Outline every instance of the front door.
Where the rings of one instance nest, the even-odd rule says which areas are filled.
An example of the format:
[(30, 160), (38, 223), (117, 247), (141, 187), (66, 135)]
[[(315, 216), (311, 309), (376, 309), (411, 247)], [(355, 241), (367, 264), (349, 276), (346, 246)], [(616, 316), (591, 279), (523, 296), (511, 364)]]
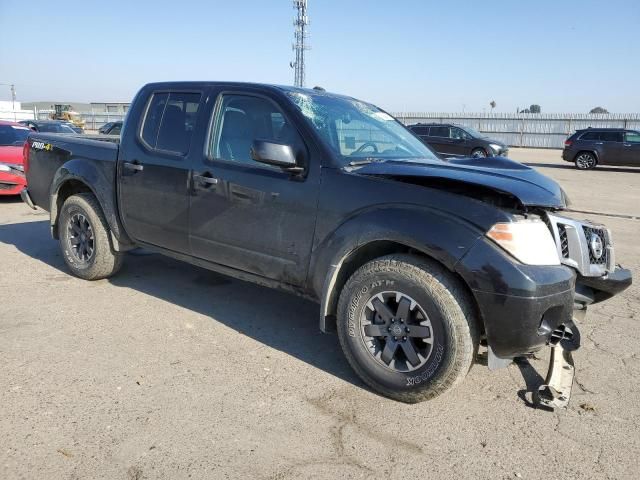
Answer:
[(135, 240), (182, 253), (189, 253), (188, 232), (189, 189), (190, 159), (202, 149), (193, 146), (192, 141), (203, 92), (153, 92), (149, 98), (140, 129), (135, 139), (130, 138), (122, 148), (118, 166), (119, 190), (119, 205), (122, 219), (126, 232)]
[(283, 113), (274, 100), (261, 95), (239, 90), (232, 90), (218, 95), (211, 125), (206, 155), (194, 165), (190, 212), (190, 239), (193, 255), (216, 263), (293, 285), (300, 285), (305, 282), (314, 233), (320, 177), (319, 159), (310, 159), (305, 173), (301, 175), (286, 172), (279, 168), (255, 162), (251, 157), (250, 150), (254, 140), (259, 139), (292, 145), (300, 158), (308, 157), (308, 150), (293, 123)]
[(625, 165), (634, 166), (640, 166), (640, 132), (633, 131), (629, 131), (624, 133), (624, 141), (622, 147), (622, 158)]
[(471, 139), (470, 135), (458, 127), (450, 127), (450, 134), (452, 142), (451, 147), (451, 154), (458, 156), (471, 156), (471, 148), (469, 147), (469, 143)]

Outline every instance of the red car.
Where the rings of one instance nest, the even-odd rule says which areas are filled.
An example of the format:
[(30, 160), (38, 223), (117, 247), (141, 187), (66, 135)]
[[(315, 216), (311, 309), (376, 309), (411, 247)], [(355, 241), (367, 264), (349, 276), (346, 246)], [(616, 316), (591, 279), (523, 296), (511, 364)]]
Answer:
[(26, 182), (23, 163), (23, 148), (29, 134), (30, 129), (18, 123), (0, 120), (0, 195), (18, 195), (25, 186)]

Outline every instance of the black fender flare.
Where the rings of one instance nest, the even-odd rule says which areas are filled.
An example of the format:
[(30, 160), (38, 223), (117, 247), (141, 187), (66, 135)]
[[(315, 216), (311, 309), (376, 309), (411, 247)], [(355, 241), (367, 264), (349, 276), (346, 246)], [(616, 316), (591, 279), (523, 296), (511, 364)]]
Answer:
[(116, 251), (126, 250), (132, 247), (133, 243), (124, 231), (117, 212), (115, 196), (115, 162), (113, 166), (113, 177), (108, 176), (104, 170), (98, 169), (95, 165), (77, 158), (66, 162), (55, 172), (50, 189), (50, 224), (52, 236), (57, 237), (57, 223), (59, 215), (58, 206), (58, 197), (64, 186), (73, 181), (81, 183), (93, 193), (102, 209), (110, 229), (113, 246)]
[(348, 274), (353, 268), (348, 267), (350, 261), (358, 258), (358, 253), (369, 247), (379, 245), (381, 249), (373, 249), (373, 258), (367, 258), (366, 261), (401, 249), (418, 252), (442, 264), (451, 271), (455, 273), (455, 265), (483, 234), (477, 227), (460, 218), (454, 217), (436, 209), (407, 205), (387, 205), (361, 212), (344, 222), (314, 250), (311, 263), (310, 286), (316, 297), (320, 299), (320, 329), (324, 332), (332, 331), (339, 294)]

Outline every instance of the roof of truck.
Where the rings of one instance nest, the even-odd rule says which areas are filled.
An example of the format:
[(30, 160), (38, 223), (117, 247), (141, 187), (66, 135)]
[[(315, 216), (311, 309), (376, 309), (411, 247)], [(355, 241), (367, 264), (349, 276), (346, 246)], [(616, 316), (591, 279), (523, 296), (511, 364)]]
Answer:
[(171, 88), (179, 87), (183, 88), (209, 86), (252, 87), (265, 88), (287, 92), (294, 92), (307, 94), (331, 96), (332, 97), (353, 98), (349, 96), (326, 91), (323, 87), (306, 88), (283, 85), (253, 82), (223, 81), (167, 81), (165, 82), (155, 82), (145, 85), (145, 87), (154, 88)]

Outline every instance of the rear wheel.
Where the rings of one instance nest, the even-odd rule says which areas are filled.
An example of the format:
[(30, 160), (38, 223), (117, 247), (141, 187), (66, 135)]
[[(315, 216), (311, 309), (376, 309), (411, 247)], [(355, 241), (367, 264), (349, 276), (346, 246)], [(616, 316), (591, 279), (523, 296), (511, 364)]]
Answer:
[(340, 296), (338, 310), (338, 332), (342, 348), (349, 362), (356, 372), (369, 386), (386, 396), (402, 401), (411, 403), (433, 398), (457, 384), (465, 377), (473, 362), (479, 335), (474, 309), (466, 291), (456, 278), (435, 262), (408, 255), (391, 255), (366, 263), (349, 279)]
[(488, 156), (486, 151), (482, 148), (476, 148), (471, 152), (471, 156), (475, 158), (484, 158)]
[(575, 159), (575, 165), (577, 169), (582, 170), (587, 170), (594, 169), (597, 164), (597, 160), (594, 154), (589, 152), (580, 152)]
[(123, 261), (123, 254), (114, 252), (111, 246), (108, 226), (98, 202), (91, 193), (81, 193), (69, 197), (63, 204), (60, 215), (58, 225), (59, 242), (64, 260), (74, 275), (87, 280), (96, 280), (109, 277), (119, 270)]

